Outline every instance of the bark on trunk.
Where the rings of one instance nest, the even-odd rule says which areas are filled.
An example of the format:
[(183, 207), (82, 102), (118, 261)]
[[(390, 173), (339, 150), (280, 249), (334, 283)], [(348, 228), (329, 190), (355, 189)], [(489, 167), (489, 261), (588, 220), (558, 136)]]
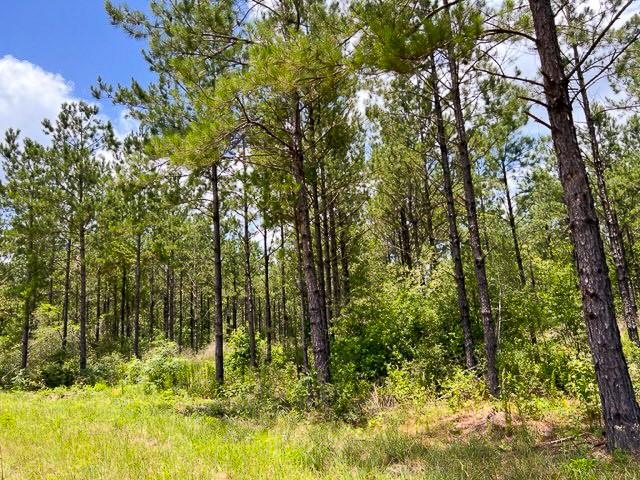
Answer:
[(325, 302), (327, 325), (329, 331), (332, 323), (334, 299), (332, 297), (332, 278), (330, 252), (329, 225), (328, 213), (329, 207), (327, 196), (327, 183), (324, 163), (321, 163), (320, 168), (321, 181), (320, 190), (322, 201), (322, 217), (323, 245), (324, 251), (323, 256), (325, 287)]
[(87, 316), (86, 265), (85, 225), (82, 221), (79, 233), (79, 252), (80, 274), (79, 322), (80, 326), (79, 345), (79, 366), (81, 371), (87, 368)]
[(95, 340), (96, 344), (100, 341), (100, 330), (101, 304), (101, 273), (98, 269), (97, 276), (96, 299), (96, 315), (95, 336)]
[(302, 260), (302, 249), (300, 237), (300, 230), (297, 218), (295, 220), (296, 247), (297, 267), (297, 283), (300, 294), (300, 321), (301, 343), (302, 367), (303, 371), (305, 374), (309, 372), (309, 362), (307, 338), (308, 309), (307, 292), (303, 271)]
[(630, 340), (640, 347), (640, 340), (637, 327), (637, 311), (630, 282), (629, 271), (626, 260), (624, 243), (615, 208), (610, 199), (605, 177), (605, 169), (604, 162), (600, 153), (596, 130), (582, 69), (578, 63), (580, 57), (576, 45), (573, 46), (574, 59), (578, 66), (576, 70), (589, 137), (599, 199), (604, 213), (604, 218), (610, 244), (612, 256), (616, 271), (616, 277), (623, 310), (623, 315)]
[(301, 103), (298, 98), (294, 103), (294, 144), (291, 156), (293, 175), (297, 185), (297, 196), (295, 208), (295, 213), (300, 230), (300, 237), (302, 249), (302, 261), (308, 299), (312, 347), (314, 354), (315, 366), (318, 383), (323, 384), (331, 382), (328, 338), (324, 316), (324, 306), (315, 266), (313, 250), (311, 239), (311, 226), (307, 196), (307, 190), (304, 167), (304, 160), (301, 124)]
[(265, 270), (264, 274), (265, 288), (265, 322), (266, 344), (267, 351), (266, 352), (266, 361), (267, 363), (271, 362), (272, 333), (271, 316), (271, 303), (269, 281), (269, 256), (267, 238), (268, 231), (266, 225), (264, 228), (264, 266)]
[[(245, 183), (243, 196), (243, 210), (244, 232), (243, 236), (244, 244), (244, 265), (245, 287), (245, 315), (248, 326), (250, 354), (250, 362), (253, 367), (257, 367), (256, 339), (255, 336), (255, 316), (253, 300), (253, 293), (250, 262), (250, 246), (248, 208), (248, 200), (246, 187)], [(245, 182), (246, 180), (246, 163), (244, 167)]]
[(507, 206), (508, 219), (510, 227), (516, 260), (521, 287), (526, 287), (526, 279), (517, 231), (511, 196), (509, 186), (506, 164), (504, 157), (501, 161), (502, 180), (504, 187)]
[(463, 343), (466, 368), (474, 368), (476, 364), (475, 358), (468, 299), (466, 289), (460, 243), (460, 238), (458, 230), (452, 179), (449, 160), (449, 153), (446, 138), (445, 127), (439, 92), (435, 63), (432, 58), (431, 86), (434, 99), (434, 111), (437, 130), (437, 140), (440, 152), (440, 163), (443, 174), (443, 187), (446, 204), (450, 249), (454, 265), (454, 274), (456, 285), (460, 322), (463, 334)]
[(330, 240), (330, 252), (333, 294), (333, 315), (337, 317), (340, 313), (341, 297), (339, 272), (338, 263), (338, 245), (335, 215), (335, 206), (333, 200), (329, 205), (329, 218)]
[(68, 237), (66, 244), (65, 274), (62, 314), (63, 319), (62, 340), (62, 351), (66, 350), (68, 335), (69, 308), (70, 298), (70, 287), (71, 251), (71, 239)]
[(598, 384), (608, 449), (640, 451), (640, 413), (622, 349), (620, 335), (616, 321), (611, 288), (598, 221), (584, 163), (579, 148), (568, 91), (568, 80), (564, 74), (553, 9), (550, 0), (529, 0), (537, 39), (537, 49), (541, 63), (548, 114), (555, 151), (558, 158), (559, 174), (569, 215), (571, 235), (577, 259), (579, 279), (583, 303), (583, 310)]
[[(218, 166), (214, 165), (211, 170), (212, 182), (213, 243), (214, 263), (214, 329), (215, 343), (214, 347), (215, 367), (215, 379), (217, 384), (221, 386), (224, 382), (223, 325), (222, 302), (223, 304), (222, 289), (222, 270), (221, 247), (220, 203), (219, 190)], [(235, 323), (235, 311), (234, 313), (234, 325)]]
[(286, 305), (287, 305), (286, 290), (286, 281), (285, 258), (285, 246), (284, 227), (282, 223), (280, 225), (281, 248), (282, 258), (280, 264), (281, 290), (281, 306), (282, 326), (283, 334), (282, 336), (286, 349), (288, 332), (288, 315)]
[(466, 128), (459, 85), (458, 65), (453, 53), (449, 52), (448, 57), (451, 80), (452, 104), (454, 112), (457, 136), (458, 156), (459, 165), (462, 175), (471, 249), (474, 259), (474, 266), (480, 303), (480, 313), (483, 324), (484, 342), (486, 361), (486, 370), (485, 374), (488, 391), (495, 396), (499, 393), (499, 384), (497, 368), (497, 342), (485, 266), (485, 257), (482, 249), (473, 181), (473, 172), (468, 148)]
[(120, 312), (120, 336), (124, 339), (125, 332), (125, 328), (126, 306), (127, 302), (126, 295), (126, 278), (127, 280), (126, 273), (126, 269), (124, 263), (122, 266), (121, 295)]
[(152, 264), (150, 275), (149, 298), (149, 336), (152, 341), (154, 336), (155, 322), (155, 269)]
[(135, 357), (139, 359), (141, 358), (140, 351), (140, 309), (141, 283), (141, 235), (139, 232), (136, 236), (136, 254), (135, 277), (135, 287), (134, 310), (134, 323), (133, 348)]

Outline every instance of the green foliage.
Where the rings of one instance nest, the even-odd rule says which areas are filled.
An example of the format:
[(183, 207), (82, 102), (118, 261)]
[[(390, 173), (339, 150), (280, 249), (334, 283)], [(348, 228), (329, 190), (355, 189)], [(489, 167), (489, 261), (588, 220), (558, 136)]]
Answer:
[(423, 367), (424, 381), (431, 384), (438, 375), (438, 368), (447, 368), (442, 363), (444, 354), (443, 345), (446, 336), (442, 331), (439, 320), (428, 299), (427, 290), (411, 281), (393, 277), (393, 271), (381, 272), (377, 290), (364, 291), (362, 296), (354, 299), (335, 328), (336, 339), (334, 349), (338, 374), (341, 368), (352, 368), (357, 377), (371, 381), (379, 380), (384, 377), (390, 367), (398, 367), (408, 360), (418, 360)]

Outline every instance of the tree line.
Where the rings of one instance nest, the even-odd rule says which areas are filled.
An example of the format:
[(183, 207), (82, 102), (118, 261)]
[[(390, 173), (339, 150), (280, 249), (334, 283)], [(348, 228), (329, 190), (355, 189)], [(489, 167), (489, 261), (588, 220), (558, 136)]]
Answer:
[[(94, 105), (82, 102), (63, 105), (58, 118), (42, 122), (49, 141), (42, 145), (9, 129), (1, 146), (5, 179), (2, 183), (2, 273), (4, 280), (0, 330), (9, 343), (19, 335), (20, 369), (29, 369), (30, 342), (40, 328), (59, 331), (61, 355), (77, 354), (79, 371), (87, 370), (92, 359), (113, 350), (141, 358), (155, 339), (161, 336), (194, 353), (213, 345), (216, 383), (225, 384), (225, 339), (240, 328), (246, 331), (249, 365), (269, 364), (275, 344), (284, 347), (302, 375), (313, 375), (320, 388), (334, 382), (346, 352), (366, 350), (364, 341), (356, 348), (345, 341), (358, 342), (359, 309), (389, 276), (429, 287), (440, 281), (452, 288), (447, 298), (429, 300), (446, 324), (448, 361), (483, 374), (488, 394), (499, 397), (510, 346), (526, 345), (538, 365), (566, 326), (591, 352), (608, 448), (640, 449), (640, 413), (616, 317), (617, 306), (631, 346), (638, 345), (635, 189), (639, 122), (633, 111), (638, 97), (638, 17), (630, 14), (633, 2), (606, 1), (598, 11), (581, 2), (558, 4), (549, 0), (509, 1), (496, 7), (477, 2), (353, 2), (348, 6), (308, 0), (248, 1), (153, 0), (148, 13), (105, 2), (112, 23), (145, 44), (143, 55), (157, 80), (149, 84), (112, 85), (99, 78), (93, 94), (126, 107), (141, 128), (119, 139)], [(619, 95), (602, 101), (592, 92), (608, 82)], [(523, 57), (538, 66), (528, 77), (521, 71)], [(573, 304), (580, 302), (585, 325), (576, 325)], [(548, 130), (549, 136), (526, 134), (534, 123)], [(422, 332), (412, 340), (419, 343), (431, 332)]]

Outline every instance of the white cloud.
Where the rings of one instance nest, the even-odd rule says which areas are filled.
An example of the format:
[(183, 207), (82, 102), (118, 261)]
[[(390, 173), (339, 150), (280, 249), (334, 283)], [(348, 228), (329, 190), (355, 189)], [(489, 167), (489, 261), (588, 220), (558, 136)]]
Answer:
[(53, 119), (58, 113), (62, 103), (75, 100), (72, 94), (74, 84), (64, 79), (61, 75), (45, 71), (40, 67), (25, 60), (19, 60), (10, 55), (0, 58), (0, 131), (2, 135), (7, 128), (16, 128), (22, 131), (23, 135), (39, 140), (45, 140), (41, 125), (42, 119), (47, 118)]

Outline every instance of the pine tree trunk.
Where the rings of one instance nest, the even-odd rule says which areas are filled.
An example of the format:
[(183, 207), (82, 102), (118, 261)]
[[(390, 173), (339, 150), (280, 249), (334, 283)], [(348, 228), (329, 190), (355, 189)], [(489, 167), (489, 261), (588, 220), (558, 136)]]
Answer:
[(126, 268), (124, 264), (122, 266), (121, 295), (120, 314), (120, 337), (124, 338), (125, 334), (126, 308), (127, 303), (126, 292), (127, 288), (126, 283), (127, 278), (126, 273)]
[[(35, 302), (34, 299), (35, 295), (33, 291), (34, 285), (30, 284), (27, 289), (24, 300), (23, 323), (21, 343), (21, 369), (26, 369), (28, 364), (29, 340), (31, 328), (31, 317)], [(33, 263), (34, 247), (34, 242), (32, 237), (30, 234), (28, 242), (28, 256), (29, 254), (27, 269), (28, 278), (31, 279), (34, 273)], [(32, 232), (32, 220), (30, 217), (28, 231)]]
[(267, 240), (267, 235), (268, 231), (266, 225), (264, 228), (264, 266), (265, 270), (264, 274), (265, 288), (265, 320), (266, 346), (267, 349), (266, 354), (266, 361), (267, 363), (271, 362), (272, 335), (271, 314), (271, 303), (269, 281), (269, 256)]
[[(505, 160), (503, 157), (501, 160), (502, 180), (505, 191), (508, 219), (514, 247), (514, 251), (519, 275), (520, 285), (523, 290), (526, 286), (526, 279), (520, 247), (520, 243), (518, 238), (515, 217), (509, 185)], [(528, 328), (530, 340), (534, 348), (537, 344), (537, 337), (534, 323), (531, 320), (528, 324)]]
[[(172, 266), (169, 270), (170, 275), (169, 278), (169, 314), (168, 319), (169, 333), (169, 337), (171, 341), (175, 341), (175, 282), (175, 272)], [(170, 264), (173, 264), (173, 253), (170, 258)], [(183, 273), (181, 269), (180, 274), (182, 278)], [(182, 327), (181, 329), (181, 335), (182, 333)]]
[(69, 312), (70, 294), (70, 287), (71, 289), (70, 280), (71, 258), (71, 239), (68, 237), (66, 244), (65, 274), (64, 291), (63, 297), (62, 316), (63, 323), (62, 336), (62, 351), (66, 350), (68, 335)]
[(555, 151), (558, 159), (559, 174), (569, 215), (571, 236), (578, 264), (578, 271), (585, 321), (599, 389), (607, 446), (611, 450), (616, 449), (640, 451), (640, 412), (622, 348), (620, 336), (616, 321), (611, 288), (605, 256), (596, 213), (585, 167), (579, 148), (568, 91), (568, 80), (563, 69), (562, 57), (557, 35), (554, 12), (550, 0), (529, 0), (537, 39), (537, 48), (541, 64), (548, 114)]
[(135, 357), (139, 359), (141, 358), (140, 349), (140, 307), (141, 285), (141, 235), (139, 232), (136, 236), (136, 254), (135, 277), (135, 287), (134, 310), (134, 323), (133, 348)]
[(152, 262), (150, 275), (149, 296), (149, 337), (152, 341), (154, 339), (155, 319), (155, 268)]
[(167, 265), (165, 272), (164, 290), (163, 301), (163, 327), (165, 339), (169, 339), (169, 293), (170, 289), (169, 287), (170, 281), (169, 266)]
[(111, 326), (111, 335), (115, 340), (118, 336), (118, 330), (119, 332), (118, 325), (118, 285), (117, 278), (114, 279), (112, 294), (113, 298), (112, 325)]
[(314, 260), (313, 249), (311, 239), (311, 225), (307, 200), (307, 189), (305, 176), (301, 124), (301, 105), (298, 98), (294, 103), (294, 147), (291, 155), (293, 174), (297, 187), (295, 214), (300, 230), (300, 238), (302, 249), (302, 260), (308, 300), (312, 347), (314, 354), (315, 366), (318, 383), (323, 384), (331, 382), (328, 338), (324, 316), (324, 306)]
[(492, 395), (497, 396), (499, 391), (499, 384), (497, 368), (497, 343), (485, 266), (485, 259), (481, 243), (473, 180), (473, 172), (468, 147), (464, 115), (460, 93), (460, 88), (457, 63), (453, 55), (449, 52), (448, 59), (451, 78), (451, 85), (452, 103), (455, 119), (455, 125), (457, 134), (458, 158), (459, 167), (462, 175), (469, 233), (480, 304), (480, 313), (483, 324), (484, 342), (486, 361), (486, 382), (488, 390)]
[(302, 249), (300, 234), (300, 230), (297, 218), (295, 218), (296, 249), (297, 265), (297, 282), (300, 295), (300, 321), (301, 343), (302, 365), (303, 371), (305, 374), (309, 372), (309, 363), (307, 337), (308, 309), (308, 296), (303, 272)]
[(287, 305), (286, 288), (285, 252), (285, 246), (284, 227), (281, 222), (280, 227), (281, 246), (282, 258), (280, 265), (281, 287), (281, 305), (282, 327), (283, 333), (282, 337), (286, 349), (288, 330), (288, 317), (286, 305)]
[(427, 239), (430, 249), (430, 255), (434, 255), (431, 262), (431, 268), (435, 268), (436, 256), (436, 242), (433, 223), (433, 207), (431, 195), (431, 181), (429, 169), (429, 165), (425, 157), (424, 168), (424, 184), (423, 199), (425, 210), (425, 226)]
[(334, 202), (329, 203), (329, 219), (330, 241), (330, 255), (332, 279), (333, 295), (333, 300), (332, 304), (334, 316), (338, 316), (340, 312), (341, 299), (339, 271), (338, 264), (338, 243), (336, 227), (335, 210)]
[(192, 284), (189, 289), (190, 293), (189, 306), (189, 329), (190, 337), (189, 335), (190, 343), (190, 347), (192, 351), (195, 351), (195, 324), (196, 320), (195, 318), (194, 295), (194, 288)]
[(509, 185), (505, 159), (501, 159), (502, 181), (504, 186), (507, 208), (508, 219), (510, 227), (516, 260), (520, 282), (522, 287), (526, 287), (526, 278), (523, 263), (517, 231), (510, 190)]
[(237, 277), (234, 269), (233, 282), (233, 291), (234, 291), (232, 307), (232, 327), (234, 331), (237, 330), (238, 302), (238, 297), (239, 297), (237, 289)]
[(340, 210), (338, 210), (339, 244), (341, 271), (341, 296), (342, 300), (341, 305), (347, 305), (350, 298), (350, 281), (349, 258), (347, 235), (347, 216)]
[(79, 252), (80, 274), (79, 322), (80, 326), (79, 345), (79, 366), (81, 371), (86, 369), (87, 363), (87, 296), (86, 285), (87, 281), (86, 266), (85, 224), (82, 220), (79, 233)]
[(183, 298), (184, 294), (183, 289), (183, 271), (181, 270), (179, 279), (178, 292), (178, 342), (179, 351), (182, 351), (183, 341), (184, 305)]
[(459, 234), (458, 230), (452, 179), (449, 161), (449, 153), (446, 138), (445, 127), (438, 86), (434, 59), (432, 59), (431, 87), (433, 91), (435, 120), (437, 129), (437, 140), (440, 151), (440, 163), (443, 174), (443, 186), (446, 204), (450, 250), (454, 265), (454, 275), (456, 283), (458, 305), (463, 336), (463, 343), (466, 369), (475, 368), (474, 349), (468, 301), (462, 259)]
[[(247, 188), (245, 183), (243, 195), (243, 210), (244, 232), (243, 238), (244, 242), (244, 265), (245, 287), (245, 319), (248, 325), (250, 356), (251, 367), (257, 367), (256, 337), (255, 330), (255, 316), (253, 300), (253, 292), (251, 275), (250, 254), (249, 220), (248, 205)], [(245, 182), (247, 181), (246, 164), (244, 166), (244, 174)]]
[[(211, 169), (212, 195), (213, 238), (214, 270), (214, 323), (215, 349), (214, 353), (215, 361), (215, 378), (218, 385), (224, 384), (224, 364), (223, 341), (223, 320), (222, 305), (223, 301), (221, 242), (220, 202), (219, 189), (218, 166), (214, 164)], [(235, 322), (235, 311), (234, 313), (234, 324)]]
[(410, 235), (409, 230), (407, 222), (406, 211), (406, 207), (404, 201), (400, 207), (399, 215), (400, 223), (401, 254), (402, 262), (410, 271), (412, 268), (412, 259), (411, 254)]
[(101, 272), (98, 268), (97, 275), (96, 300), (96, 316), (95, 335), (95, 339), (96, 345), (100, 340), (100, 328), (101, 306)]
[(320, 192), (322, 200), (322, 224), (323, 238), (322, 242), (324, 250), (323, 256), (325, 287), (325, 302), (327, 325), (328, 331), (331, 326), (333, 311), (332, 284), (332, 278), (330, 254), (329, 225), (328, 215), (329, 207), (327, 196), (327, 189), (326, 174), (323, 162), (320, 166), (321, 185)]
[(317, 167), (313, 173), (312, 182), (312, 193), (313, 219), (313, 242), (315, 245), (315, 258), (316, 260), (315, 271), (317, 275), (319, 292), (319, 297), (322, 308), (321, 312), (323, 324), (323, 330), (328, 330), (328, 319), (326, 313), (326, 290), (324, 270), (324, 259), (322, 241), (321, 219), (319, 201), (318, 178)]
[[(610, 244), (612, 256), (616, 271), (616, 277), (623, 310), (623, 316), (627, 329), (628, 336), (633, 343), (640, 346), (640, 340), (637, 327), (637, 310), (630, 282), (622, 234), (615, 209), (610, 199), (605, 177), (605, 166), (601, 155), (591, 108), (582, 69), (579, 64), (576, 70), (589, 137), (599, 199), (604, 213), (605, 222)], [(573, 49), (576, 64), (579, 60), (579, 54), (576, 46), (574, 44)]]

